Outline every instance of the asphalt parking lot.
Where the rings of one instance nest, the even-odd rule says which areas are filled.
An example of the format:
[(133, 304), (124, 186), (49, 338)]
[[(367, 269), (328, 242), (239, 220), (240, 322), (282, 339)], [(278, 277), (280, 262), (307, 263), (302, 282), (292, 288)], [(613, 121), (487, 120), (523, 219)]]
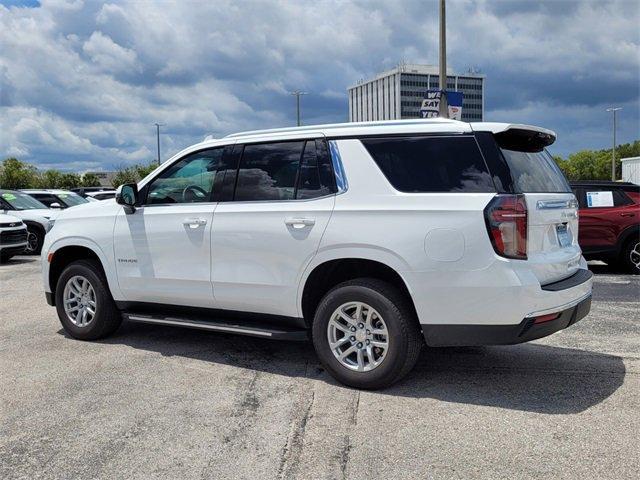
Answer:
[(76, 341), (64, 335), (53, 309), (47, 306), (41, 289), (39, 258), (19, 256), (0, 268), (0, 478), (260, 478), (358, 479), (369, 478), (639, 478), (640, 470), (640, 277), (609, 274), (605, 266), (597, 266), (592, 313), (572, 328), (542, 340), (520, 346), (424, 350), (417, 368), (402, 383), (381, 392), (361, 392), (340, 386), (320, 367), (310, 344), (280, 342), (156, 326), (125, 324), (112, 338), (94, 343)]

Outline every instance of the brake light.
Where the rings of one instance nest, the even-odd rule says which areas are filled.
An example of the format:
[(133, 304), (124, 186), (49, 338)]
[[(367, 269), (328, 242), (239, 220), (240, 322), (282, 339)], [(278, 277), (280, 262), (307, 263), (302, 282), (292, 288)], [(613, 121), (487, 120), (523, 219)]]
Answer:
[(495, 251), (499, 255), (508, 258), (527, 260), (527, 209), (524, 194), (506, 194), (504, 195), (496, 195), (484, 210), (486, 224), (491, 241)]

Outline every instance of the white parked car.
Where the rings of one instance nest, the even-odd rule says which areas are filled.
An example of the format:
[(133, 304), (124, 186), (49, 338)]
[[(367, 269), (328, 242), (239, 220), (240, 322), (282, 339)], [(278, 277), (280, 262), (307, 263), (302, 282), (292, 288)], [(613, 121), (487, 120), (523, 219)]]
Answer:
[(48, 208), (53, 209), (65, 209), (71, 207), (88, 203), (86, 199), (74, 192), (62, 189), (22, 189), (21, 192), (28, 194), (43, 204)]
[(139, 183), (121, 186), (115, 199), (65, 210), (44, 242), (43, 279), (48, 302), (55, 306), (64, 329), (73, 337), (90, 341), (114, 333), (123, 318), (131, 321), (180, 326), (278, 339), (311, 339), (320, 360), (333, 376), (345, 384), (366, 389), (388, 386), (411, 370), (422, 346), (512, 344), (540, 338), (572, 325), (590, 312), (592, 280), (577, 242), (577, 203), (563, 175), (544, 148), (555, 141), (555, 133), (538, 127), (497, 123), (466, 123), (439, 119), (328, 125), (243, 133), (194, 145), (174, 156)]
[(7, 214), (0, 213), (0, 263), (4, 263), (14, 256), (23, 253), (27, 245), (27, 231), (25, 226), (21, 219)]
[(51, 210), (44, 205), (27, 194), (13, 190), (4, 190), (0, 189), (0, 213), (7, 213), (22, 220), (26, 226), (28, 233), (28, 240), (25, 254), (40, 254), (46, 233), (50, 230), (58, 213), (57, 211)]

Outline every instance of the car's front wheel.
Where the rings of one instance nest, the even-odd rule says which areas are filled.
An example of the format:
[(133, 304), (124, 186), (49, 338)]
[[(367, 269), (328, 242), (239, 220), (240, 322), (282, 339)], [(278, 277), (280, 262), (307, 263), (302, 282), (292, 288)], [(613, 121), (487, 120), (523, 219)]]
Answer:
[(68, 265), (63, 271), (57, 283), (55, 293), (56, 307), (59, 319), (64, 329), (70, 336), (82, 340), (93, 340), (105, 337), (114, 332), (120, 325), (122, 321), (121, 314), (117, 309), (110, 293), (106, 279), (99, 265), (93, 260), (78, 260)]
[(24, 253), (28, 255), (35, 255), (40, 254), (44, 240), (45, 235), (44, 231), (40, 228), (28, 224), (27, 229), (27, 246)]
[(342, 283), (327, 293), (318, 306), (314, 318), (312, 333), (314, 347), (321, 362), (333, 377), (344, 384), (359, 388), (374, 389), (387, 387), (407, 374), (416, 363), (423, 341), (415, 316), (407, 298), (394, 287), (386, 282), (375, 279), (363, 278)]

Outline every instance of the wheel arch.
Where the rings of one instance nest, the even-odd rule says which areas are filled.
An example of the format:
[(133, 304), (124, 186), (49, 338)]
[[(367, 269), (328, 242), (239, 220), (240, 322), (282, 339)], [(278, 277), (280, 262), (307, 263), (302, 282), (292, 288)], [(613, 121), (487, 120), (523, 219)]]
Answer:
[(628, 227), (624, 230), (621, 233), (618, 237), (616, 248), (616, 254), (618, 257), (621, 253), (623, 248), (628, 240), (632, 238), (634, 234), (636, 235), (640, 235), (640, 224), (636, 224)]
[(109, 276), (109, 269), (104, 267), (107, 267), (106, 259), (100, 249), (84, 244), (68, 244), (50, 248), (48, 257), (42, 260), (48, 262), (48, 271), (47, 282), (50, 290), (54, 295), (51, 296), (55, 299), (55, 294), (57, 283), (65, 267), (76, 260), (87, 259), (91, 259), (96, 261), (107, 279), (108, 286), (113, 295), (113, 284)]
[(306, 325), (311, 326), (315, 311), (320, 301), (328, 291), (336, 285), (345, 281), (364, 277), (380, 279), (396, 287), (407, 299), (415, 315), (415, 307), (409, 286), (406, 281), (396, 268), (381, 260), (362, 256), (349, 256), (329, 259), (316, 263), (313, 267), (308, 269), (308, 273), (303, 280), (299, 293), (299, 308)]

